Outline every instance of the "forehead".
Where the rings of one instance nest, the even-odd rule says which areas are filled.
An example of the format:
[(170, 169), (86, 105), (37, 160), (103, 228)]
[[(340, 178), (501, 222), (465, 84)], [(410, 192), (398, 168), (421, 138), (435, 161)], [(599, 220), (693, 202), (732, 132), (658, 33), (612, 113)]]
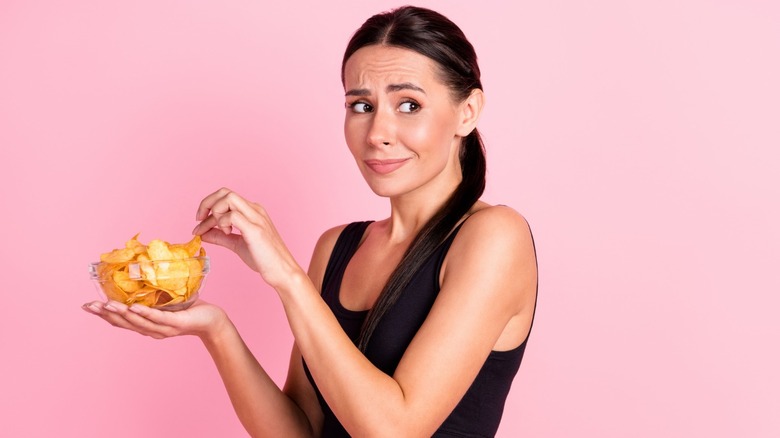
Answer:
[(346, 62), (344, 72), (345, 88), (357, 86), (369, 85), (374, 82), (392, 83), (417, 82), (424, 84), (429, 84), (433, 82), (438, 82), (436, 64), (432, 59), (411, 50), (397, 47), (374, 45), (364, 47), (356, 51)]

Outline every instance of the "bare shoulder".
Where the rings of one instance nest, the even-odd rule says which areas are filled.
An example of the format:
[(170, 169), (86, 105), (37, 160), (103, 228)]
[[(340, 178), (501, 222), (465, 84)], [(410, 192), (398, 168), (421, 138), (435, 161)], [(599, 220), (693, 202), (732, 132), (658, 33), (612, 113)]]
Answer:
[(484, 242), (491, 246), (498, 245), (494, 249), (504, 248), (508, 250), (514, 249), (528, 256), (534, 256), (532, 235), (528, 222), (522, 215), (512, 208), (504, 205), (491, 206), (486, 204), (478, 206), (465, 222), (456, 239), (471, 244), (467, 246), (472, 246), (475, 241)]
[(531, 297), (536, 288), (537, 272), (535, 248), (529, 225), (522, 215), (508, 206), (480, 204), (464, 223), (454, 240), (444, 262), (440, 279), (443, 287), (447, 282), (458, 285), (478, 283), (491, 286), (474, 288), (473, 290), (490, 291), (504, 295), (515, 305)]
[(322, 282), (328, 261), (338, 238), (347, 225), (346, 223), (326, 230), (319, 238), (315, 246), (311, 260), (309, 265), (308, 274), (318, 291), (321, 291)]
[(335, 245), (335, 243), (342, 232), (347, 226), (347, 224), (343, 224), (331, 228), (322, 233), (317, 243), (315, 248), (315, 252), (320, 249), (325, 249), (329, 254)]

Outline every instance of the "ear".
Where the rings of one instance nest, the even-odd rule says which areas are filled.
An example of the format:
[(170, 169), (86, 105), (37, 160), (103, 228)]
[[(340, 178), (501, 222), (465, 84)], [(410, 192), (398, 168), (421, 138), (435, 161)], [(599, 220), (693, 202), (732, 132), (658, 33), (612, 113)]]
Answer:
[(474, 89), (469, 96), (464, 101), (459, 104), (460, 117), (460, 122), (456, 132), (457, 135), (461, 137), (466, 137), (475, 129), (482, 110), (484, 106), (485, 100), (483, 91), (479, 89)]

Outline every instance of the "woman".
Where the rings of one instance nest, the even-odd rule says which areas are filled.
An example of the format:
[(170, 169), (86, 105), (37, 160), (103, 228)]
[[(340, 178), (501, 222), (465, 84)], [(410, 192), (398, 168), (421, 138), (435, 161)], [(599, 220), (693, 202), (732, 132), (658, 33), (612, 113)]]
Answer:
[(225, 188), (204, 198), (197, 211), (198, 224), (193, 231), (205, 241), (231, 249), (277, 291), (295, 338), (285, 388), (278, 388), (249, 351), (224, 311), (201, 300), (186, 311), (170, 313), (135, 305), (88, 303), (84, 308), (114, 325), (157, 338), (188, 334), (200, 337), (214, 360), (242, 424), (254, 436), (492, 436), (496, 432), (509, 386), (518, 369), (532, 323), (536, 296), (536, 260), (530, 231), (522, 216), (506, 206), (491, 206), (479, 200), (485, 185), (484, 151), (476, 126), (484, 101), (475, 51), (457, 26), (436, 12), (419, 8), (405, 7), (370, 18), (354, 35), (343, 58), (342, 75), (346, 99), (345, 137), (365, 181), (377, 195), (390, 198), (390, 218), (374, 222), (358, 222), (326, 231), (316, 245), (307, 275), (294, 260), (262, 207)]

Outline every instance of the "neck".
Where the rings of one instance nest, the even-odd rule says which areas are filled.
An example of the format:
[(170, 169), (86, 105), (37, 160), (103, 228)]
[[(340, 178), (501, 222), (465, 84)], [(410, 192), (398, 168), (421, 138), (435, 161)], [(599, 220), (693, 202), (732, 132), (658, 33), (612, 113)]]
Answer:
[(406, 242), (415, 237), (426, 223), (439, 211), (456, 189), (462, 178), (458, 174), (457, 178), (452, 177), (441, 181), (434, 181), (414, 191), (390, 198), (391, 214), (386, 223), (389, 241), (397, 243)]

